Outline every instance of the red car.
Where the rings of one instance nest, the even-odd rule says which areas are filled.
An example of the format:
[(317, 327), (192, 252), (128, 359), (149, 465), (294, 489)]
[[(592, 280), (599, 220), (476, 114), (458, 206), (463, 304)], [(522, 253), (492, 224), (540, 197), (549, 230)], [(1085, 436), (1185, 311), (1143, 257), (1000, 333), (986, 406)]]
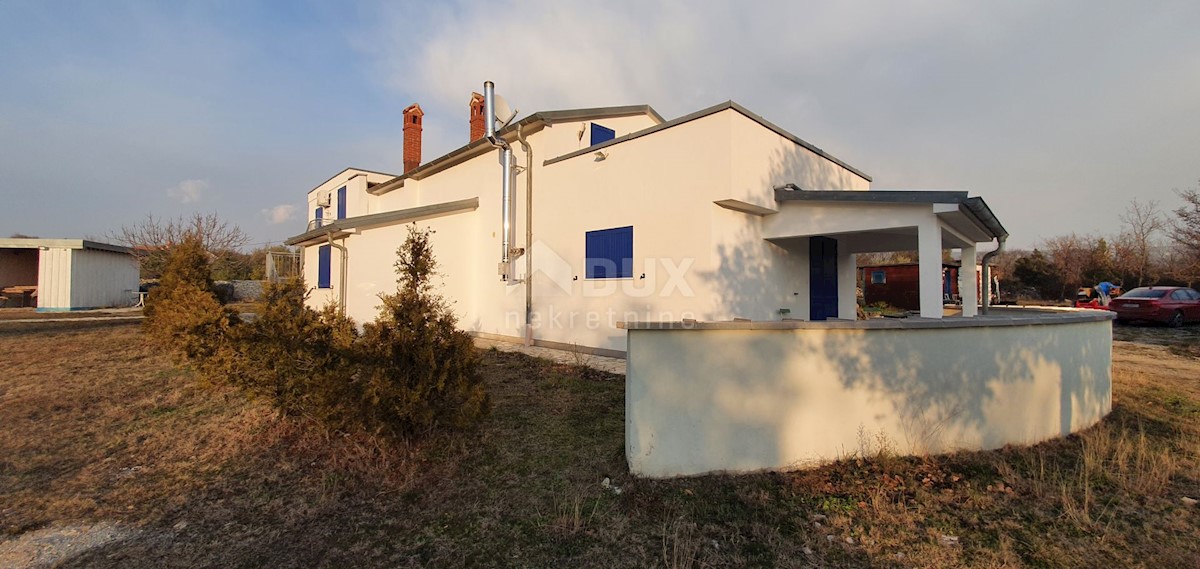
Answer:
[(1171, 327), (1180, 327), (1186, 322), (1200, 322), (1200, 292), (1185, 287), (1155, 286), (1136, 288), (1111, 301), (1108, 309), (1117, 313), (1117, 323), (1124, 323), (1134, 320), (1143, 320), (1164, 323)]

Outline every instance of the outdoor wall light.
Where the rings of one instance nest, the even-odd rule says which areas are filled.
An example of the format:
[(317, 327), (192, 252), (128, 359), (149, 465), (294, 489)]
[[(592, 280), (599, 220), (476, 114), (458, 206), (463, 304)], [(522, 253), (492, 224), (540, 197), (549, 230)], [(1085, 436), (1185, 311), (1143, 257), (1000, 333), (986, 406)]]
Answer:
[(605, 160), (608, 156), (608, 154), (599, 150), (594, 153), (594, 161), (597, 162)]

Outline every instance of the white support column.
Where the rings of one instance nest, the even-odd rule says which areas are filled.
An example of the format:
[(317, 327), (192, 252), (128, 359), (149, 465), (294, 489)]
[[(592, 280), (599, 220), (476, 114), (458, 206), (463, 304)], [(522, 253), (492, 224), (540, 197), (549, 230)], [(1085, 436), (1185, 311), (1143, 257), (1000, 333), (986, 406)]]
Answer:
[(942, 246), (940, 225), (936, 218), (931, 215), (928, 221), (918, 226), (919, 297), (920, 316), (926, 318), (941, 318), (943, 314)]
[(839, 242), (838, 259), (838, 318), (846, 320), (857, 320), (857, 278), (856, 255), (851, 253), (843, 253)]
[(961, 264), (958, 283), (962, 305), (962, 317), (968, 317), (977, 316), (978, 310), (977, 271), (976, 258), (976, 245), (961, 248)]

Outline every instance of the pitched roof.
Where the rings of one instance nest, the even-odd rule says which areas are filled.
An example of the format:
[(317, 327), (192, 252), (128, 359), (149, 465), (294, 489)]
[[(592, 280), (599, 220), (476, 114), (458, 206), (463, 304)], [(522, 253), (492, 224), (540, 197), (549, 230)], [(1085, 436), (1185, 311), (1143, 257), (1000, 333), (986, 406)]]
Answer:
[[(609, 117), (619, 117), (641, 115), (648, 115), (660, 124), (664, 120), (650, 105), (632, 105), (548, 111), (541, 111), (528, 116), (498, 131), (498, 136), (506, 138), (514, 136), (518, 128), (528, 133), (537, 127), (547, 124), (588, 120)], [(439, 157), (427, 162), (404, 174), (370, 189), (369, 192), (378, 195), (385, 193), (402, 186), (404, 181), (408, 179), (418, 180), (424, 177), (441, 171), (493, 148), (486, 139), (480, 138)]]
[(872, 178), (862, 171), (835, 157), (816, 146), (796, 136), (756, 114), (735, 102), (730, 100), (663, 123), (561, 156), (544, 161), (544, 166), (585, 154), (592, 153), (599, 149), (631, 140), (698, 119), (723, 111), (731, 109), (756, 122), (783, 137), (848, 170), (869, 182)]
[(310, 189), (308, 193), (312, 192), (331, 181), (348, 172), (354, 171), (355, 172), (385, 176), (394, 178), (398, 175), (394, 174), (381, 172), (351, 167), (347, 167), (315, 187)]

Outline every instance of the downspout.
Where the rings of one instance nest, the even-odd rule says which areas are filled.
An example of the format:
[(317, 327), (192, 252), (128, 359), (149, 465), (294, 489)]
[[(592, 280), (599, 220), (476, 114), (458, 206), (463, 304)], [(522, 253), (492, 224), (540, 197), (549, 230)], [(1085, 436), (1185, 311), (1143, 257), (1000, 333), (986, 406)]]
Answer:
[(336, 248), (340, 251), (341, 255), (339, 282), (339, 314), (345, 317), (346, 301), (346, 288), (348, 260), (348, 249), (343, 245), (334, 243), (331, 230), (327, 234), (328, 244), (332, 247)]
[(985, 254), (981, 262), (982, 265), (983, 295), (981, 306), (981, 311), (983, 315), (989, 314), (991, 290), (991, 273), (989, 264), (993, 257), (1003, 252), (1005, 247), (1006, 236), (1002, 236), (997, 238), (998, 245), (996, 249)]
[(532, 249), (532, 215), (533, 209), (532, 205), (533, 189), (532, 179), (533, 167), (533, 158), (531, 148), (524, 137), (522, 131), (522, 125), (518, 123), (517, 128), (517, 139), (521, 146), (526, 158), (525, 176), (526, 180), (526, 234), (524, 255), (525, 259), (525, 274), (524, 278), (525, 296), (525, 346), (533, 346), (532, 317), (532, 261), (531, 257)]

